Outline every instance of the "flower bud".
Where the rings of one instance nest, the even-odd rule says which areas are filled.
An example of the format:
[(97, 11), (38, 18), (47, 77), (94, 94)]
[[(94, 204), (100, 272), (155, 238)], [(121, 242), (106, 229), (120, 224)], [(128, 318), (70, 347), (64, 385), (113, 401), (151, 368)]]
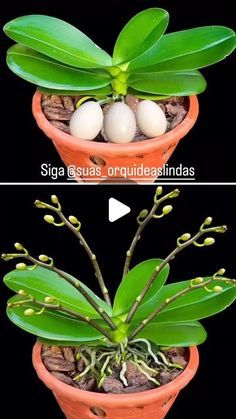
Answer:
[(167, 205), (163, 207), (162, 212), (165, 216), (166, 215), (170, 213), (173, 209), (173, 206), (169, 205)]
[(179, 238), (183, 241), (187, 241), (191, 238), (191, 234), (189, 233), (185, 233)]
[(203, 281), (205, 280), (201, 277), (196, 277), (194, 280), (195, 283), (198, 284), (205, 282)]
[(42, 209), (46, 208), (45, 204), (38, 200), (37, 199), (34, 203), (37, 208), (41, 208)]
[(220, 275), (224, 275), (224, 274), (226, 270), (223, 268), (222, 268), (218, 270), (217, 274)]
[(228, 226), (224, 225), (220, 227), (215, 230), (217, 233), (225, 233), (227, 231), (227, 227)]
[(204, 241), (205, 246), (209, 246), (214, 244), (215, 243), (215, 239), (211, 237), (207, 237)]
[(20, 263), (16, 264), (16, 269), (21, 270), (26, 270), (27, 269), (27, 265), (24, 263)]
[(31, 316), (35, 314), (35, 310), (33, 309), (29, 309), (31, 308), (27, 309), (24, 311), (24, 315), (27, 316)]
[(148, 214), (148, 210), (146, 209), (145, 209), (141, 211), (139, 215), (139, 218), (144, 219), (146, 218)]
[(45, 221), (50, 224), (53, 224), (55, 220), (53, 216), (51, 215), (45, 215), (44, 218)]
[(54, 204), (58, 204), (59, 202), (58, 197), (55, 195), (51, 195), (51, 202)]
[(156, 196), (160, 196), (163, 192), (163, 187), (162, 186), (158, 186), (156, 190)]
[(16, 249), (16, 250), (20, 251), (24, 249), (22, 244), (17, 242), (14, 244), (14, 246)]
[(179, 196), (180, 192), (180, 190), (178, 189), (176, 189), (172, 191), (169, 196), (171, 198), (175, 198)]
[(22, 289), (18, 291), (18, 294), (21, 296), (27, 296), (27, 292), (26, 294), (25, 290), (22, 290)]
[(51, 296), (46, 296), (48, 297), (45, 297), (44, 301), (47, 303), (54, 303), (55, 302), (55, 298)]
[(8, 254), (3, 253), (1, 256), (1, 259), (5, 261), (8, 261), (13, 259), (13, 256), (12, 256)]
[(41, 254), (40, 256), (39, 254), (39, 258), (38, 256), (39, 261), (44, 262), (48, 262), (49, 258), (47, 255)]
[(224, 291), (222, 290), (224, 289), (220, 286), (216, 286), (213, 288), (213, 291), (218, 292)]
[(69, 220), (71, 224), (75, 225), (78, 224), (78, 220), (75, 216), (71, 215), (70, 217), (69, 215)]
[(211, 224), (213, 220), (212, 217), (207, 217), (204, 222), (205, 225), (210, 225)]

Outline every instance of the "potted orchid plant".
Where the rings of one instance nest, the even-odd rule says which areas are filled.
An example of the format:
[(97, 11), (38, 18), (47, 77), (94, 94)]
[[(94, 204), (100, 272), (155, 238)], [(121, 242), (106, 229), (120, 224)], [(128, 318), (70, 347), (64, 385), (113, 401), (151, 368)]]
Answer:
[[(221, 26), (207, 26), (165, 34), (169, 19), (168, 11), (160, 8), (150, 8), (139, 13), (126, 24), (116, 40), (112, 56), (98, 46), (82, 32), (68, 23), (56, 18), (42, 15), (30, 15), (14, 19), (4, 26), (5, 34), (16, 42), (7, 52), (7, 64), (14, 73), (37, 86), (37, 91), (33, 100), (33, 113), (39, 126), (54, 143), (62, 159), (67, 166), (73, 165), (80, 171), (75, 173), (75, 177), (94, 178), (99, 168), (99, 175), (105, 177), (109, 176), (108, 168), (117, 166), (130, 167), (138, 166), (142, 163), (150, 171), (144, 173), (147, 179), (154, 180), (158, 175), (150, 169), (161, 167), (166, 163), (179, 141), (193, 127), (198, 115), (198, 104), (196, 95), (204, 91), (206, 87), (206, 80), (198, 70), (221, 61), (234, 50), (236, 43), (235, 32), (229, 28)], [(83, 168), (90, 168), (86, 173), (78, 169)], [(131, 174), (130, 178), (138, 177)]]
[(200, 276), (180, 282), (166, 283), (170, 268), (170, 262), (187, 247), (194, 246), (201, 248), (213, 245), (215, 241), (213, 235), (224, 233), (227, 229), (226, 225), (213, 226), (212, 217), (207, 217), (194, 234), (184, 233), (177, 238), (175, 248), (163, 259), (157, 258), (146, 260), (131, 268), (132, 258), (136, 247), (145, 229), (150, 222), (167, 216), (173, 209), (169, 202), (179, 196), (179, 190), (175, 189), (164, 196), (162, 187), (158, 186), (155, 192), (153, 206), (149, 210), (144, 209), (137, 215), (137, 229), (126, 253), (121, 282), (112, 301), (96, 256), (84, 236), (81, 221), (74, 215), (66, 216), (56, 195), (51, 195), (51, 203), (35, 201), (36, 207), (51, 212), (44, 215), (44, 220), (53, 226), (61, 228), (67, 227), (76, 236), (91, 262), (101, 290), (101, 297), (98, 296), (81, 281), (59, 268), (52, 257), (41, 253), (37, 259), (20, 243), (15, 243), (15, 252), (2, 254), (3, 261), (20, 260), (15, 269), (7, 274), (4, 279), (5, 285), (16, 293), (7, 303), (7, 314), (11, 321), (19, 327), (37, 336), (37, 342), (33, 351), (33, 363), (39, 377), (53, 392), (64, 413), (68, 419), (80, 418), (105, 417), (112, 419), (120, 417), (136, 417), (142, 419), (151, 413), (160, 419), (164, 418), (181, 389), (192, 379), (198, 367), (198, 355), (197, 346), (205, 341), (207, 334), (199, 320), (214, 315), (229, 306), (236, 298), (236, 280), (226, 277), (224, 268), (217, 269), (215, 273), (205, 276)]

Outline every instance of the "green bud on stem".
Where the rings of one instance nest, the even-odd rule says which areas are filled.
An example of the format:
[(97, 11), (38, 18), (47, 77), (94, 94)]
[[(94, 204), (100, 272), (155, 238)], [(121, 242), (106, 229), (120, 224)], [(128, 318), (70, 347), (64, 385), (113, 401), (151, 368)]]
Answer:
[(179, 238), (183, 241), (187, 241), (191, 238), (191, 234), (189, 233), (185, 233)]
[(209, 246), (214, 244), (215, 243), (215, 239), (211, 237), (206, 237), (208, 238), (205, 238), (204, 242), (205, 246)]
[(148, 210), (146, 209), (145, 209), (141, 211), (139, 215), (139, 218), (144, 219), (146, 218), (148, 214)]
[(45, 297), (44, 301), (46, 301), (44, 302), (51, 304), (49, 303), (54, 303), (56, 301), (55, 298), (56, 297), (49, 296)]
[(38, 200), (37, 199), (34, 203), (37, 208), (41, 208), (42, 209), (47, 208), (45, 204)]
[(16, 264), (16, 269), (21, 270), (26, 270), (27, 269), (27, 265), (24, 263), (20, 263)]
[(27, 296), (27, 292), (26, 294), (25, 290), (22, 290), (22, 289), (18, 291), (18, 294), (21, 296)]
[(213, 289), (213, 291), (218, 292), (220, 292), (224, 289), (220, 286), (215, 286)]
[(162, 195), (163, 191), (163, 187), (162, 186), (158, 186), (156, 190), (156, 196), (158, 196)]
[(75, 225), (79, 223), (78, 219), (74, 216), (72, 215), (70, 216), (68, 217), (70, 218), (68, 218), (71, 224)]
[(35, 310), (33, 309), (29, 309), (31, 308), (27, 309), (24, 311), (24, 315), (27, 316), (33, 316), (35, 314)]
[(203, 281), (205, 280), (201, 277), (196, 277), (194, 280), (195, 283), (198, 284), (205, 282)]
[(20, 251), (24, 249), (22, 244), (17, 242), (14, 244), (14, 246), (16, 249), (16, 250)]
[(38, 256), (39, 261), (44, 262), (48, 262), (49, 258), (47, 255), (41, 254), (40, 256), (39, 254), (39, 258)]
[(162, 212), (165, 216), (166, 215), (170, 213), (173, 209), (173, 206), (171, 205), (167, 205), (163, 207)]
[(45, 221), (50, 224), (53, 224), (55, 221), (54, 217), (51, 215), (45, 215), (44, 218)]
[(58, 204), (59, 202), (58, 197), (55, 195), (51, 195), (51, 202), (54, 204)]
[(176, 189), (172, 191), (169, 195), (170, 198), (175, 198), (179, 196), (180, 192), (180, 190), (178, 189)]
[(215, 230), (217, 233), (225, 233), (227, 231), (227, 227), (228, 226), (224, 225), (220, 227)]
[(212, 217), (207, 217), (204, 222), (204, 225), (210, 225), (211, 224), (213, 220)]

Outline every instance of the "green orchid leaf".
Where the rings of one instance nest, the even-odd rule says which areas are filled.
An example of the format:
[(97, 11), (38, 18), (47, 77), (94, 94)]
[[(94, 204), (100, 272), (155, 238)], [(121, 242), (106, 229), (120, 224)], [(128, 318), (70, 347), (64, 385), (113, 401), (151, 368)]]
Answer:
[(139, 73), (131, 75), (128, 82), (131, 87), (137, 90), (148, 93), (153, 94), (171, 96), (189, 96), (193, 95), (198, 94), (204, 91), (206, 87), (206, 81), (199, 71), (194, 71), (172, 72), (148, 73)]
[(177, 32), (168, 34), (163, 36), (160, 41), (144, 54), (131, 62), (129, 66), (129, 71), (133, 72), (140, 71), (146, 72), (191, 70), (198, 69), (214, 64), (222, 60), (232, 52), (236, 45), (236, 41), (235, 32), (229, 28), (221, 26), (206, 26)]
[[(73, 341), (78, 342), (99, 340), (103, 337), (98, 331), (86, 323), (80, 321), (64, 313), (54, 310), (47, 309), (40, 315), (35, 314), (31, 316), (27, 316), (23, 313), (26, 309), (31, 308), (38, 312), (39, 310), (38, 306), (32, 303), (27, 303), (22, 306), (11, 308), (7, 307), (7, 314), (9, 318), (15, 325), (28, 332), (37, 336), (51, 340), (62, 341)], [(15, 303), (22, 300), (22, 297), (18, 296), (13, 296), (7, 303)]]
[[(38, 267), (32, 270), (14, 270), (10, 272), (4, 277), (4, 281), (8, 288), (16, 292), (22, 289), (39, 301), (44, 302), (45, 296), (54, 296), (64, 307), (93, 318), (100, 318), (99, 314), (93, 308), (79, 291), (56, 273), (42, 267)], [(95, 295), (90, 289), (80, 282), (80, 284), (95, 300), (99, 306), (109, 313), (111, 310), (108, 304)]]
[(200, 323), (195, 321), (196, 322), (189, 322), (181, 323), (169, 322), (164, 324), (158, 323), (153, 322), (146, 325), (145, 328), (134, 338), (145, 338), (158, 345), (169, 346), (182, 346), (186, 347), (194, 345), (198, 345), (204, 342), (207, 338), (207, 334), (204, 328)]
[(7, 64), (14, 73), (26, 80), (34, 84), (51, 89), (80, 91), (99, 88), (109, 85), (111, 78), (108, 72), (101, 70), (95, 72), (76, 69), (56, 61), (42, 54), (18, 44), (17, 44), (8, 49), (7, 60)]
[(37, 88), (38, 91), (45, 94), (52, 95), (65, 95), (74, 96), (87, 95), (97, 97), (106, 97), (112, 93), (112, 89), (110, 85), (104, 87), (96, 89), (87, 90), (81, 91), (60, 90), (50, 89), (39, 86)]
[(163, 100), (167, 99), (171, 96), (159, 95), (148, 93), (147, 93), (130, 88), (128, 88), (128, 94), (130, 94), (137, 97), (141, 99), (154, 100), (152, 101)]
[[(236, 286), (231, 284), (227, 284), (217, 280), (207, 287), (212, 290), (214, 286), (218, 286), (222, 287), (222, 292), (209, 292), (203, 288), (196, 289), (179, 298), (175, 301), (169, 304), (155, 319), (156, 322), (173, 322), (171, 321), (179, 322), (197, 320), (212, 316), (222, 311), (235, 301), (236, 297)], [(167, 299), (186, 288), (190, 285), (190, 281), (185, 281), (177, 283), (166, 285), (160, 291), (149, 303), (152, 308), (156, 308)], [(135, 319), (143, 317), (144, 313), (140, 310), (136, 315)], [(209, 276), (203, 279), (208, 280)]]
[(4, 31), (8, 37), (21, 44), (56, 60), (62, 63), (76, 67), (83, 68), (104, 67), (112, 65), (112, 60), (110, 55), (96, 45), (93, 41), (80, 31), (71, 25), (57, 18), (41, 15), (30, 15), (17, 18), (7, 23), (4, 27)]
[(168, 24), (169, 18), (168, 12), (163, 9), (157, 8), (150, 8), (139, 13), (132, 18), (125, 26), (118, 37), (114, 48), (113, 57), (113, 64), (118, 65), (130, 61), (146, 52), (157, 43), (165, 31)]
[[(149, 259), (137, 265), (132, 269), (128, 273), (121, 283), (117, 290), (114, 301), (113, 310), (113, 316), (119, 316), (125, 313), (127, 313), (140, 293), (154, 271), (156, 267), (160, 265), (163, 259)], [(143, 304), (153, 297), (157, 292), (164, 284), (168, 276), (169, 272), (169, 265), (166, 265), (164, 269), (160, 273), (156, 275), (156, 278), (152, 286), (147, 293), (143, 301)]]

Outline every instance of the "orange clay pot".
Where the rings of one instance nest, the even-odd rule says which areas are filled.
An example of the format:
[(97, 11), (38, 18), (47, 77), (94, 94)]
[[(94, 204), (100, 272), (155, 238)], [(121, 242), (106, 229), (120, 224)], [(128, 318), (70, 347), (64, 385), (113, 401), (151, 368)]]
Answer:
[[(33, 98), (32, 108), (33, 114), (39, 127), (53, 142), (61, 158), (67, 167), (70, 166), (77, 168), (90, 168), (89, 173), (86, 172), (84, 176), (80, 176), (80, 173), (75, 174), (75, 178), (88, 182), (100, 182), (103, 180), (116, 180), (122, 177), (125, 181), (125, 173), (118, 168), (133, 169), (138, 167), (145, 168), (161, 168), (166, 164), (176, 147), (179, 141), (186, 135), (196, 122), (199, 110), (198, 101), (196, 96), (189, 97), (189, 110), (185, 118), (177, 127), (163, 135), (149, 140), (125, 144), (121, 144), (105, 143), (93, 141), (87, 141), (76, 138), (56, 128), (47, 120), (42, 111), (41, 104), (41, 92), (36, 92)], [(147, 182), (154, 182), (157, 174), (149, 173), (143, 175), (143, 171), (136, 176), (128, 173), (128, 179), (134, 180), (138, 183)], [(99, 177), (95, 179), (94, 170), (99, 170)]]
[[(48, 372), (43, 363), (41, 357), (41, 344), (36, 343), (33, 350), (33, 364), (38, 376), (53, 393), (59, 404), (67, 419), (97, 419), (106, 417), (108, 419), (160, 419), (164, 418), (178, 395), (181, 389), (185, 387), (193, 377), (197, 370), (199, 362), (199, 357), (197, 347), (191, 347), (188, 365), (180, 375), (171, 382), (159, 388), (138, 393), (124, 394), (106, 394), (80, 390), (63, 383), (54, 377)], [(101, 415), (93, 414), (93, 407), (100, 408)]]

